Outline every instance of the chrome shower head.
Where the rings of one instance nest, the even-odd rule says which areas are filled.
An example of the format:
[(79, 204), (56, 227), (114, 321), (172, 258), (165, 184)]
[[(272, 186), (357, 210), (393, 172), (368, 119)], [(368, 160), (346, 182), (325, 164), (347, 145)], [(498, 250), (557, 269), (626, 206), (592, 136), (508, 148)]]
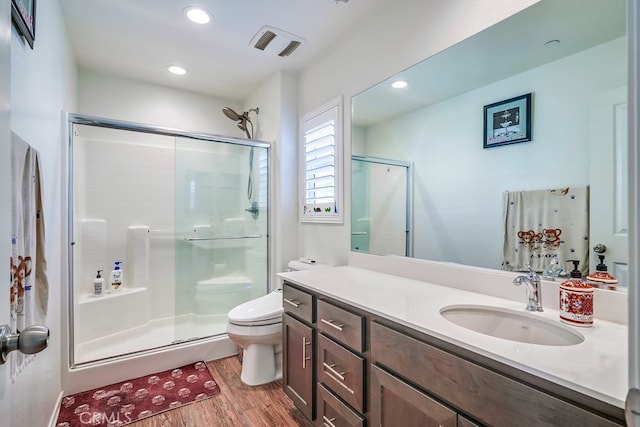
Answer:
[[(225, 107), (222, 111), (228, 118), (234, 121), (238, 121), (237, 125), (239, 129), (245, 132), (248, 139), (253, 139), (253, 125), (249, 117), (249, 113), (252, 112), (259, 114), (259, 108), (251, 109), (240, 114), (239, 114), (229, 107)], [(251, 132), (248, 130), (247, 123), (251, 125)]]
[(223, 108), (223, 113), (230, 119), (234, 121), (241, 120), (243, 117), (236, 112), (232, 109), (228, 107), (224, 107), (226, 108)]

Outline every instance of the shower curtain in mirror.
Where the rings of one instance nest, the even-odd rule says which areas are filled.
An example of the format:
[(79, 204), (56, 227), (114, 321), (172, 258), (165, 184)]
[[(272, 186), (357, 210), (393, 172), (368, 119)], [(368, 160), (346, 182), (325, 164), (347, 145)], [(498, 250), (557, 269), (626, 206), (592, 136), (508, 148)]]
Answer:
[[(48, 283), (46, 272), (44, 221), (42, 205), (41, 182), (38, 151), (12, 132), (12, 216), (10, 274), (11, 280), (10, 293), (10, 326), (13, 333), (18, 332), (31, 325), (44, 324), (46, 319), (48, 296)], [(26, 355), (17, 351), (10, 354), (10, 377), (13, 382), (16, 377), (35, 355)]]
[(580, 261), (580, 269), (584, 276), (589, 272), (588, 258), (589, 240), (589, 187), (568, 187), (556, 189), (508, 192), (503, 193), (504, 232), (504, 249), (503, 269), (511, 271), (527, 271), (527, 263), (537, 272), (543, 272), (555, 254), (561, 266), (569, 271), (574, 267), (567, 261), (574, 260)]

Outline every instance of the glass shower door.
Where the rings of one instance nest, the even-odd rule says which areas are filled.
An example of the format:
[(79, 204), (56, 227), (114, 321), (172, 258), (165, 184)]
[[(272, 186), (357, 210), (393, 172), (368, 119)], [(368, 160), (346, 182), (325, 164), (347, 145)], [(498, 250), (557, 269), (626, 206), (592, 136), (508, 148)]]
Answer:
[(200, 140), (182, 137), (175, 140), (175, 181), (176, 193), (175, 216), (175, 320), (176, 342), (225, 333), (228, 311), (238, 304), (266, 294), (268, 287), (268, 148), (259, 144), (255, 145)]
[(351, 232), (351, 250), (383, 255), (393, 255), (411, 256), (410, 233), (410, 191), (411, 185), (410, 164), (393, 160), (368, 157), (352, 156), (352, 209)]

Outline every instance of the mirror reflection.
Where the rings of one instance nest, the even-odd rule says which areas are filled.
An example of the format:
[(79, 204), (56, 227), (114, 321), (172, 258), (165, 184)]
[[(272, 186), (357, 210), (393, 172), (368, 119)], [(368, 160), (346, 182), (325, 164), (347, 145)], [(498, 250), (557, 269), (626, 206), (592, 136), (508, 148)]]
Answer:
[(352, 160), (352, 209), (351, 250), (360, 252), (379, 253), (407, 256), (411, 256), (410, 238), (411, 234), (410, 206), (411, 194), (411, 168), (409, 163), (387, 159), (353, 155)]
[[(556, 226), (533, 231), (533, 244), (521, 237), (516, 246), (530, 245), (526, 258), (541, 272), (556, 254), (561, 267), (571, 270), (571, 259), (580, 260), (580, 268), (584, 275), (595, 271), (599, 255), (604, 255), (608, 271), (620, 281), (618, 288), (626, 287), (628, 252), (626, 244), (627, 225), (626, 116), (626, 5), (624, 0), (569, 0), (561, 2), (543, 0), (529, 8), (357, 95), (352, 98), (352, 152), (353, 156), (374, 157), (409, 162), (413, 165), (413, 186), (410, 198), (413, 232), (409, 245), (414, 257), (499, 269), (517, 269), (510, 262), (505, 248), (509, 248), (506, 216), (511, 197), (521, 193), (529, 195), (541, 190), (567, 191), (569, 199), (586, 190), (586, 211), (574, 214), (563, 207), (567, 224), (584, 223), (586, 232), (568, 231), (554, 237), (564, 249), (551, 251), (554, 241), (546, 232), (554, 232)], [(484, 147), (484, 106), (532, 93), (531, 113), (532, 141)], [(352, 189), (352, 232), (359, 233), (358, 223), (369, 222), (370, 240), (381, 238), (376, 225), (384, 221), (362, 205), (368, 201), (355, 186), (362, 172), (355, 157), (351, 162), (354, 185)], [(356, 249), (362, 236), (352, 235), (352, 249), (384, 255), (392, 252), (383, 246)], [(559, 209), (552, 206), (538, 215), (545, 218)], [(391, 83), (404, 80), (407, 86), (396, 90)], [(598, 254), (593, 249), (598, 243), (606, 251)], [(371, 193), (378, 190), (372, 183)]]

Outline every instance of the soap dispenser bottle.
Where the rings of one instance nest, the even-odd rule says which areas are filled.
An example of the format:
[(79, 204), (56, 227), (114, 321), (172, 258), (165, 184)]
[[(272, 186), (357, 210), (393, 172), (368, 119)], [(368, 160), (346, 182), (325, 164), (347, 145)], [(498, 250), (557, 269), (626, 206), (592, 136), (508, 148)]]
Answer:
[(593, 290), (592, 286), (582, 280), (582, 275), (578, 267), (580, 261), (572, 260), (574, 267), (570, 274), (570, 278), (560, 284), (560, 295), (559, 302), (560, 320), (565, 323), (576, 326), (589, 327), (593, 325)]
[(97, 274), (94, 280), (93, 281), (93, 290), (92, 295), (95, 297), (99, 297), (103, 296), (104, 292), (104, 278), (102, 278), (101, 273), (104, 270), (97, 270)]
[(122, 271), (120, 268), (121, 261), (116, 261), (113, 270), (111, 271), (109, 279), (110, 289), (111, 292), (117, 292), (120, 290), (122, 283)]
[(618, 281), (615, 277), (608, 273), (606, 264), (604, 264), (605, 255), (598, 255), (600, 262), (596, 267), (596, 271), (592, 273), (587, 276), (587, 283), (594, 287), (611, 290), (616, 290)]

